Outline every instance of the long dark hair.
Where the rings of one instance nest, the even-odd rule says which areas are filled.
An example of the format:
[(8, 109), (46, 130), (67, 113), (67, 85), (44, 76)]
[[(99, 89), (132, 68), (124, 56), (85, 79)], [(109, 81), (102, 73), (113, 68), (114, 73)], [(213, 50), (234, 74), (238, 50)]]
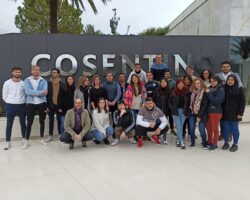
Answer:
[[(176, 81), (176, 85), (173, 91), (173, 92), (176, 96), (180, 96), (184, 95), (188, 93), (188, 88), (185, 86), (184, 81), (183, 79), (179, 79)], [(178, 85), (181, 81), (184, 85), (183, 89), (181, 90), (179, 90)]]
[[(168, 81), (164, 78), (163, 77), (160, 81), (159, 85), (160, 83), (160, 85), (157, 91), (160, 96), (162, 96), (168, 94), (170, 91), (168, 85)], [(161, 85), (162, 81), (165, 81), (167, 84), (165, 88), (162, 88)]]
[[(182, 79), (183, 79), (184, 83), (185, 86), (190, 88), (192, 86), (193, 80), (191, 76), (189, 75), (184, 75)], [(189, 81), (190, 83), (190, 85), (186, 85), (185, 82), (186, 77)]]
[[(229, 75), (228, 75), (225, 85), (225, 89), (226, 93), (229, 92), (227, 93), (234, 94), (238, 94), (239, 92), (239, 86), (238, 81), (235, 75), (231, 74)], [(235, 85), (229, 86), (227, 83), (227, 82), (229, 78), (233, 78), (235, 83), (233, 84)]]
[(100, 113), (101, 113), (101, 109), (99, 105), (100, 101), (104, 100), (103, 101), (105, 102), (105, 106), (104, 109), (106, 114), (108, 111), (106, 107), (107, 107), (105, 98), (101, 97), (98, 99), (97, 106), (97, 112)]
[[(132, 88), (132, 93), (136, 96), (142, 94), (142, 89), (143, 91), (141, 81), (140, 80), (138, 76), (139, 75), (134, 74), (131, 76), (130, 85)], [(137, 92), (134, 85), (133, 81), (133, 77), (137, 77), (138, 81), (138, 94)]]
[[(75, 88), (75, 84), (74, 79), (72, 75), (68, 75), (67, 77), (66, 75), (65, 84), (65, 90), (70, 90), (70, 88)], [(73, 80), (73, 84), (70, 86), (68, 83), (68, 78), (70, 78), (70, 76)]]
[(208, 75), (209, 82), (210, 80), (213, 75), (212, 71), (209, 69), (203, 69), (200, 74), (200, 78), (203, 80), (205, 80), (205, 79), (203, 75), (203, 74), (206, 70), (207, 72), (208, 70), (209, 76)]

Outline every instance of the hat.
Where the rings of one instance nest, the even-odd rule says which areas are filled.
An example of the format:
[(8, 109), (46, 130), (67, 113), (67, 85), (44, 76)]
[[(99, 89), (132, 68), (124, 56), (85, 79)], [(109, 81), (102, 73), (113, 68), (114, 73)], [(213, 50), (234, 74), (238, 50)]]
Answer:
[(125, 106), (125, 103), (123, 99), (122, 100), (118, 100), (117, 103), (118, 104), (124, 104)]

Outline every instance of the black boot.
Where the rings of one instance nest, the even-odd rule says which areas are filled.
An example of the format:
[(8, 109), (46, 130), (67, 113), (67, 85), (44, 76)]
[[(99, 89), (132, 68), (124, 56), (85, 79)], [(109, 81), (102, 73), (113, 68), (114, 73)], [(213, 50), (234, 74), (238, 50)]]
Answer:
[(69, 143), (69, 149), (74, 149), (74, 143)]

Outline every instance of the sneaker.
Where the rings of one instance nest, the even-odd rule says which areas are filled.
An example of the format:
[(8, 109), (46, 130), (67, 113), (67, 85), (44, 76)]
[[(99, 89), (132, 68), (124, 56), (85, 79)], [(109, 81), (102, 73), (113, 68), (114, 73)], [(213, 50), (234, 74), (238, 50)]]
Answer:
[(99, 143), (100, 145), (100, 141), (99, 141), (95, 139), (96, 140), (93, 140), (94, 143), (98, 145)]
[(86, 141), (82, 141), (82, 147), (87, 147), (87, 145)]
[(223, 147), (222, 145), (222, 150), (228, 150), (230, 147), (228, 143), (224, 143)]
[(138, 139), (137, 147), (140, 148), (142, 148), (143, 144), (143, 139)]
[(51, 135), (49, 135), (47, 141), (47, 143), (51, 142), (53, 140), (53, 136)]
[(202, 143), (202, 147), (205, 151), (206, 149), (207, 151), (208, 147), (206, 143)]
[(236, 152), (238, 149), (238, 145), (234, 144), (233, 144), (230, 149), (231, 152)]
[(22, 149), (27, 149), (29, 145), (29, 144), (28, 140), (25, 140), (22, 146)]
[(129, 142), (132, 144), (137, 144), (137, 142), (132, 136), (130, 139), (129, 137)]
[(69, 149), (74, 149), (74, 143), (69, 143)]
[(176, 131), (173, 129), (172, 128), (170, 133), (176, 136)]
[(115, 146), (120, 143), (119, 139), (115, 139), (112, 143), (112, 144), (110, 145)]
[(11, 147), (11, 143), (10, 142), (6, 142), (6, 146), (5, 146), (4, 150), (9, 150)]
[(180, 145), (181, 145), (180, 149), (185, 150), (186, 149), (185, 145), (186, 144), (182, 141)]
[(193, 145), (192, 143), (190, 146), (191, 149), (194, 149), (195, 147), (194, 143)]
[(45, 142), (46, 141), (42, 138), (41, 137), (40, 142), (41, 144), (45, 146), (49, 145), (47, 144), (49, 143)]
[(110, 143), (108, 139), (103, 139), (105, 145), (110, 145)]
[(176, 141), (176, 147), (181, 147), (181, 145), (179, 141), (177, 139)]
[(167, 139), (166, 141), (165, 139), (163, 142), (164, 145), (167, 145), (168, 143)]
[(210, 145), (208, 148), (209, 151), (212, 151), (217, 149), (218, 148), (217, 145)]
[(154, 135), (149, 138), (157, 145), (161, 144), (159, 140), (157, 135)]

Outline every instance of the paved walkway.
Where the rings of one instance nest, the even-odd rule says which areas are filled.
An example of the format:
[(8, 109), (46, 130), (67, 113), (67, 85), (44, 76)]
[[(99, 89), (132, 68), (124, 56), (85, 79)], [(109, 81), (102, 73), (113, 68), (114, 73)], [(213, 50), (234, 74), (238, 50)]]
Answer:
[[(250, 200), (250, 135), (249, 133), (250, 125), (244, 124), (240, 126), (241, 134), (239, 147), (239, 151), (235, 153), (219, 150), (209, 152), (201, 149), (200, 142), (200, 138), (197, 139), (198, 146), (194, 149), (187, 148), (185, 151), (179, 149), (174, 146), (174, 136), (170, 134), (169, 139), (170, 144), (157, 146), (150, 142), (146, 142), (145, 146), (141, 150), (125, 141), (118, 146), (114, 147), (102, 145), (96, 145), (89, 141), (87, 148), (81, 148), (79, 143), (74, 150), (69, 150), (67, 145), (61, 143), (55, 140), (47, 146), (41, 146), (38, 140), (32, 140), (30, 148), (22, 150), (20, 141), (13, 142), (12, 150), (2, 151), (4, 143), (0, 141), (0, 191), (1, 199), (8, 200), (80, 200), (148, 200), (196, 200), (200, 199), (205, 200)], [(224, 144), (220, 141), (219, 145), (220, 147)]]

